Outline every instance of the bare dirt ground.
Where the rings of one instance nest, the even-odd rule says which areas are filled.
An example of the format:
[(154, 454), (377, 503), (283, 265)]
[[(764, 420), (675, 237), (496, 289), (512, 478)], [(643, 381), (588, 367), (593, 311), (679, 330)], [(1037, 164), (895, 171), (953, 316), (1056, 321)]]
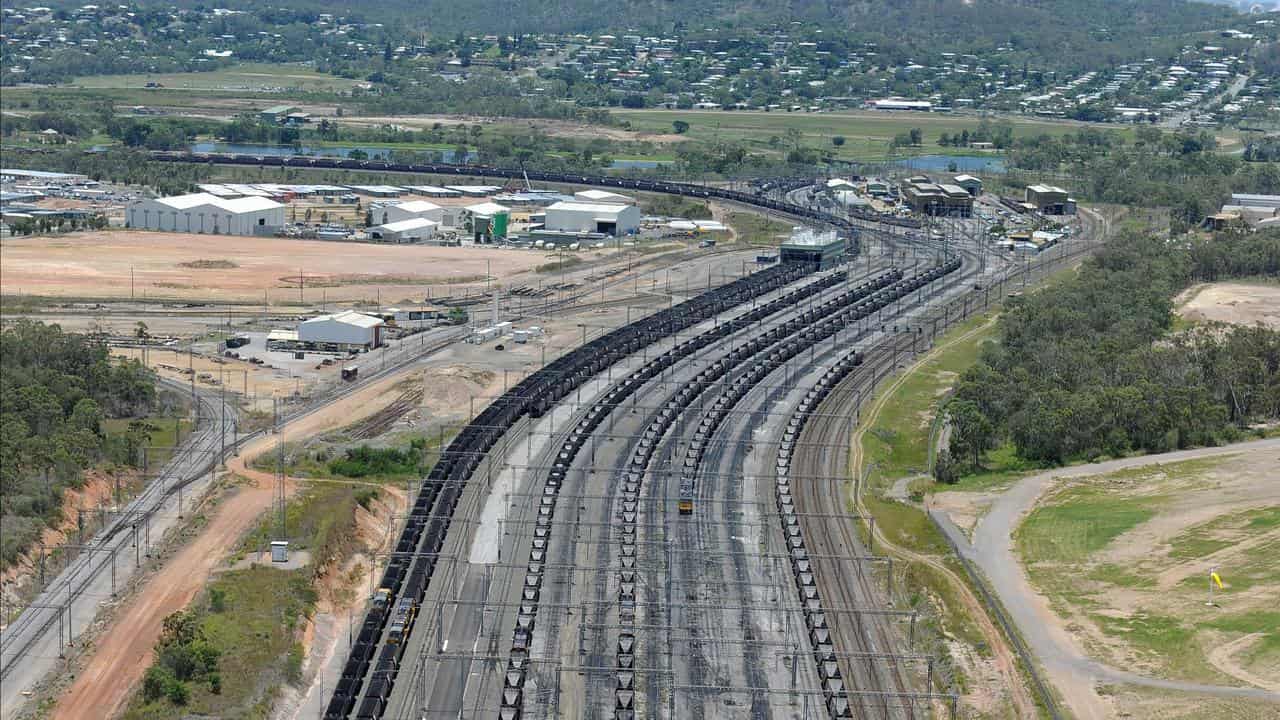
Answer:
[(1229, 282), (1198, 285), (1184, 292), (1175, 300), (1180, 314), (1189, 319), (1199, 321), (1211, 321), (1245, 325), (1260, 323), (1274, 329), (1280, 329), (1280, 285), (1266, 285)]
[[(274, 476), (248, 467), (253, 458), (274, 448), (278, 437), (268, 436), (246, 446), (240, 456), (228, 462), (229, 472), (247, 479), (218, 504), (197, 535), (171, 558), (150, 580), (91, 650), (92, 656), (50, 714), (54, 720), (112, 716), (119, 713), (148, 666), (165, 617), (187, 606), (217, 567), (235, 549), (244, 533), (250, 530), (262, 512), (271, 507)], [(278, 439), (290, 443), (345, 425), (378, 411), (399, 394), (395, 389), (402, 377), (392, 376), (372, 384), (285, 428)], [(290, 481), (286, 488), (290, 494), (297, 488), (296, 483)]]
[[(1280, 458), (1280, 441), (1270, 439), (1217, 448), (1202, 448), (1161, 455), (1127, 458), (1049, 471), (1023, 478), (1000, 495), (975, 530), (969, 553), (987, 577), (1066, 706), (1079, 718), (1099, 719), (1117, 717), (1178, 718), (1274, 717), (1280, 693), (1257, 685), (1234, 669), (1242, 666), (1250, 676), (1273, 677), (1280, 673), (1280, 657), (1269, 634), (1267, 646), (1243, 644), (1215, 653), (1215, 649), (1255, 632), (1274, 633), (1274, 599), (1280, 583), (1272, 557), (1280, 542), (1280, 491), (1273, 481)], [(1218, 565), (1227, 588), (1216, 595), (1216, 607), (1205, 607), (1209, 567)], [(1159, 576), (1173, 567), (1182, 580), (1162, 585)], [(1269, 545), (1241, 541), (1266, 535), (1273, 539)], [(969, 542), (949, 530), (947, 535), (964, 548)], [(1017, 550), (1010, 534), (1018, 528)], [(1029, 572), (1023, 564), (1033, 554)]]
[[(424, 286), (482, 277), (488, 268), (498, 278), (528, 270), (542, 261), (539, 254), (476, 248), (450, 248), (413, 245), (349, 244), (307, 240), (132, 231), (103, 231), (56, 237), (6, 238), (0, 245), (5, 260), (0, 266), (0, 291), (6, 294), (108, 298), (157, 297), (215, 301), (298, 300), (298, 274), (304, 275), (304, 299), (355, 300), (371, 298), (379, 291), (390, 300), (421, 295)], [(191, 267), (200, 260), (227, 261), (222, 267)]]
[[(1119, 535), (1082, 564), (1051, 568), (1052, 575), (1072, 577), (1069, 594), (1048, 589), (1063, 628), (1094, 656), (1111, 664), (1152, 675), (1210, 682), (1236, 681), (1253, 684), (1251, 678), (1261, 674), (1260, 668), (1235, 657), (1248, 654), (1250, 632), (1217, 632), (1208, 625), (1219, 619), (1241, 616), (1243, 627), (1249, 627), (1248, 613), (1265, 611), (1280, 592), (1280, 572), (1261, 569), (1262, 557), (1280, 546), (1280, 525), (1251, 522), (1254, 513), (1280, 507), (1280, 485), (1275, 482), (1276, 467), (1280, 467), (1280, 449), (1260, 449), (1228, 457), (1209, 467), (1190, 466), (1146, 473), (1080, 478), (1061, 485), (1058, 494), (1079, 486), (1106, 487), (1110, 498), (1151, 502), (1156, 514)], [(1126, 639), (1126, 632), (1116, 632), (1113, 622), (1123, 629), (1137, 623), (1153, 622), (1152, 618), (1175, 618), (1178, 626), (1191, 630), (1189, 640), (1198, 649), (1193, 658), (1174, 659)], [(1218, 567), (1227, 587), (1215, 598), (1219, 607), (1206, 610), (1208, 573)], [(1047, 568), (1042, 562), (1033, 578), (1044, 577)], [(1280, 684), (1270, 680), (1260, 686), (1271, 690)], [(1123, 576), (1114, 576), (1110, 568), (1122, 568)], [(1275, 628), (1257, 626), (1258, 631), (1274, 632)]]
[[(153, 368), (163, 377), (188, 384), (193, 376), (181, 372), (187, 369), (194, 370), (197, 385), (201, 387), (216, 387), (220, 381), (229, 393), (241, 394), (252, 404), (265, 402), (268, 410), (272, 396), (285, 397), (298, 390), (305, 393), (314, 379), (313, 375), (302, 379), (291, 377), (287, 369), (271, 369), (242, 360), (211, 357), (199, 354), (191, 355), (181, 350), (149, 349), (146, 354), (148, 366)], [(142, 359), (142, 349), (112, 347), (112, 354), (132, 359)], [(336, 376), (341, 369), (336, 366), (315, 371), (316, 376)]]

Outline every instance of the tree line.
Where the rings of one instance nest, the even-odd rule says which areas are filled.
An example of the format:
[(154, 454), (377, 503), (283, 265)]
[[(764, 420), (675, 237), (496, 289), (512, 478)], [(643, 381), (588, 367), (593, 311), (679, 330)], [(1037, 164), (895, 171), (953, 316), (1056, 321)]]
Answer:
[(5, 528), (0, 545), (0, 567), (9, 564), (31, 543), (45, 525), (59, 521), (62, 489), (80, 486), (86, 469), (106, 463), (139, 467), (142, 462), (142, 449), (156, 429), (143, 421), (131, 422), (125, 432), (110, 434), (103, 429), (108, 418), (142, 418), (157, 404), (156, 377), (137, 361), (111, 362), (106, 345), (86, 335), (67, 333), (57, 326), (21, 319), (0, 331), (0, 514)]
[(999, 341), (985, 346), (980, 361), (963, 374), (947, 410), (953, 430), (948, 448), (939, 459), (938, 476), (944, 480), (982, 469), (986, 452), (1009, 442), (1023, 460), (1045, 465), (1139, 452), (1161, 452), (1239, 439), (1252, 423), (1280, 420), (1280, 332), (1260, 326), (1197, 327), (1185, 332), (1173, 332), (1173, 296), (1195, 282), (1250, 276), (1280, 277), (1280, 233), (1256, 234), (1231, 232), (1172, 241), (1130, 230), (1119, 236), (1083, 265), (1078, 275), (1043, 291), (1010, 299), (998, 322)]
[(1045, 171), (1071, 175), (1071, 191), (1080, 198), (1103, 203), (1148, 207), (1169, 207), (1180, 228), (1196, 225), (1226, 202), (1232, 192), (1261, 193), (1280, 193), (1280, 164), (1272, 162), (1248, 162), (1239, 156), (1218, 151), (1216, 138), (1209, 132), (1164, 132), (1155, 127), (1139, 126), (1131, 141), (1118, 131), (1087, 128), (1059, 136), (1042, 135), (1016, 139), (1009, 153), (1010, 182), (1031, 181)]

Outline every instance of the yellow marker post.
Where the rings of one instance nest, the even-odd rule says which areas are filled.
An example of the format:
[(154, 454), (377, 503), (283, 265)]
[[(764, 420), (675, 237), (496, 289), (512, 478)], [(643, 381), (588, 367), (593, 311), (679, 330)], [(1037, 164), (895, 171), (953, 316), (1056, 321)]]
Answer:
[(1213, 596), (1215, 583), (1219, 590), (1223, 590), (1224, 588), (1221, 578), (1217, 571), (1217, 566), (1210, 567), (1209, 578), (1209, 586), (1208, 584), (1209, 596), (1206, 606), (1215, 607)]

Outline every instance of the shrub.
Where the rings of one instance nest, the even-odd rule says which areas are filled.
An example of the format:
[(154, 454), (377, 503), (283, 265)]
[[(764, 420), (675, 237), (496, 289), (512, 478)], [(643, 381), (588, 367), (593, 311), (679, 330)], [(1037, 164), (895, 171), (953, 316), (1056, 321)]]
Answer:
[(174, 679), (168, 669), (158, 664), (148, 669), (144, 677), (143, 686), (143, 695), (145, 700), (152, 702), (164, 696), (170, 682)]
[(166, 695), (171, 702), (176, 705), (182, 706), (186, 705), (189, 700), (189, 690), (185, 684), (175, 678), (170, 681), (166, 688)]

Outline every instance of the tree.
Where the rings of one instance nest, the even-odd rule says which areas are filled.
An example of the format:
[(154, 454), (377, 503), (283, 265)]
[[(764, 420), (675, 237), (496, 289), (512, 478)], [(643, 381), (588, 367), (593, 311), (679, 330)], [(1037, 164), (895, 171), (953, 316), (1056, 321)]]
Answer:
[(909, 132), (910, 144), (913, 146), (920, 146), (922, 143), (922, 131), (918, 128), (911, 128)]
[(681, 120), (676, 120), (671, 123), (675, 134), (682, 134), (686, 133), (690, 126), (688, 122)]
[(959, 472), (949, 450), (944, 448), (939, 451), (934, 464), (933, 474), (936, 481), (945, 484), (955, 484), (959, 479)]
[(951, 430), (950, 450), (952, 455), (969, 459), (975, 468), (982, 467), (982, 455), (991, 445), (994, 433), (994, 426), (974, 401), (967, 400), (955, 400), (947, 406)]
[(841, 147), (845, 145), (846, 139), (844, 136), (837, 135), (837, 136), (832, 137), (832, 143), (836, 148)]

